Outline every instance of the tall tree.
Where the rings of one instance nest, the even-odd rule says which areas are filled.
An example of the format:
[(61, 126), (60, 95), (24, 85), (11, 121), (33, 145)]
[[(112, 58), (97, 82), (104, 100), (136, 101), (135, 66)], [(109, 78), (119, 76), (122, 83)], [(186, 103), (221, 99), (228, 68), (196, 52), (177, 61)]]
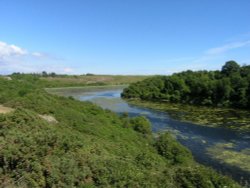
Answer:
[(227, 61), (224, 66), (223, 66), (221, 71), (222, 73), (223, 74), (227, 76), (231, 75), (232, 74), (240, 71), (240, 66), (235, 61), (231, 60), (232, 61)]

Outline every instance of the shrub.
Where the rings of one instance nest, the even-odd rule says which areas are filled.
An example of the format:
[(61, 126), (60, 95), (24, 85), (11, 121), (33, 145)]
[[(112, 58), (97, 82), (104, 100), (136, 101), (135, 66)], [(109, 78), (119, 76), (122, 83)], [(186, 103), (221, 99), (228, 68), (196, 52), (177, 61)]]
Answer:
[(132, 118), (130, 121), (130, 123), (133, 129), (136, 131), (146, 135), (150, 135), (152, 133), (151, 126), (151, 125), (148, 119), (142, 116), (137, 116), (139, 117)]
[(166, 133), (161, 135), (160, 135), (154, 145), (160, 155), (169, 160), (171, 164), (187, 164), (193, 160), (193, 158), (191, 152), (186, 148), (179, 143), (175, 141), (173, 137), (168, 133)]

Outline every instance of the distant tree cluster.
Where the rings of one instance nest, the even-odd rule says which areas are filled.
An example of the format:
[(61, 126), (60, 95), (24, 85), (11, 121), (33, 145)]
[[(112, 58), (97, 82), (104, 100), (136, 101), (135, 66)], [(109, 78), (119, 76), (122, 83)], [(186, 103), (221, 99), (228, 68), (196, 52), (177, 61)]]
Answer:
[(11, 75), (14, 76), (18, 76), (29, 75), (36, 76), (41, 77), (39, 76), (46, 77), (54, 77), (61, 76), (63, 75), (58, 75), (54, 72), (51, 72), (49, 73), (45, 71), (40, 72), (42, 73), (31, 73), (27, 74), (18, 72), (15, 72)]
[(96, 74), (91, 73), (87, 73), (86, 76), (94, 76)]
[(239, 66), (235, 61), (227, 61), (220, 71), (190, 71), (190, 70), (183, 72), (174, 74), (170, 76), (158, 76), (139, 82), (132, 84), (122, 92), (122, 97), (127, 98), (138, 98), (143, 100), (162, 101), (174, 102), (201, 105), (224, 107), (228, 107), (245, 108), (250, 109), (250, 65)]
[(43, 71), (42, 74), (43, 77), (56, 77), (57, 76), (55, 72), (48, 73), (45, 71)]

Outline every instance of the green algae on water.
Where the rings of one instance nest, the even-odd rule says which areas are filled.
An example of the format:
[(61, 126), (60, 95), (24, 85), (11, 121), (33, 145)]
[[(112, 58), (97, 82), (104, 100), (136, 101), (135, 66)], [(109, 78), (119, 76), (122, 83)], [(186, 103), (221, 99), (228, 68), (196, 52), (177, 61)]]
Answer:
[(213, 158), (217, 160), (221, 163), (225, 163), (231, 166), (234, 166), (239, 168), (245, 171), (250, 172), (250, 150), (249, 148), (238, 151), (234, 150), (234, 144), (232, 143), (219, 143), (207, 148), (207, 154), (211, 156)]
[(186, 122), (191, 122), (201, 126), (218, 127), (222, 127), (232, 129), (239, 131), (245, 131), (250, 132), (250, 112), (246, 110), (233, 109), (223, 108), (219, 108), (207, 107), (188, 105), (180, 104), (176, 104), (164, 102), (158, 103), (160, 102), (149, 102), (138, 100), (128, 100), (129, 104), (160, 110), (167, 112), (171, 118)]

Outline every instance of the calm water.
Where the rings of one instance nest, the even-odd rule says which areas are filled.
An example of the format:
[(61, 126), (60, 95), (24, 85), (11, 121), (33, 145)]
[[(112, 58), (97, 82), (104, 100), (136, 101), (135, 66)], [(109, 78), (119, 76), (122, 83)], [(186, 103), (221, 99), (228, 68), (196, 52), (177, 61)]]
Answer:
[[(230, 144), (234, 146), (228, 149), (239, 152), (244, 149), (250, 149), (250, 134), (236, 132), (228, 129), (220, 128), (215, 128), (200, 126), (195, 124), (183, 122), (173, 119), (166, 112), (154, 110), (128, 104), (126, 101), (122, 100), (120, 96), (122, 89), (113, 87), (115, 88), (105, 88), (82, 90), (60, 90), (55, 93), (67, 96), (72, 96), (81, 101), (90, 101), (102, 107), (103, 108), (111, 110), (119, 114), (123, 113), (127, 113), (131, 116), (135, 116), (142, 115), (147, 117), (151, 121), (153, 132), (165, 131), (169, 131), (176, 136), (177, 140), (187, 147), (191, 150), (196, 160), (197, 161), (208, 166), (211, 166), (221, 172), (232, 177), (241, 183), (250, 180), (250, 171), (241, 168), (236, 164), (236, 165), (224, 163), (214, 158), (207, 150), (207, 148), (212, 147), (217, 144)], [(250, 153), (245, 153), (245, 157), (250, 157)]]

